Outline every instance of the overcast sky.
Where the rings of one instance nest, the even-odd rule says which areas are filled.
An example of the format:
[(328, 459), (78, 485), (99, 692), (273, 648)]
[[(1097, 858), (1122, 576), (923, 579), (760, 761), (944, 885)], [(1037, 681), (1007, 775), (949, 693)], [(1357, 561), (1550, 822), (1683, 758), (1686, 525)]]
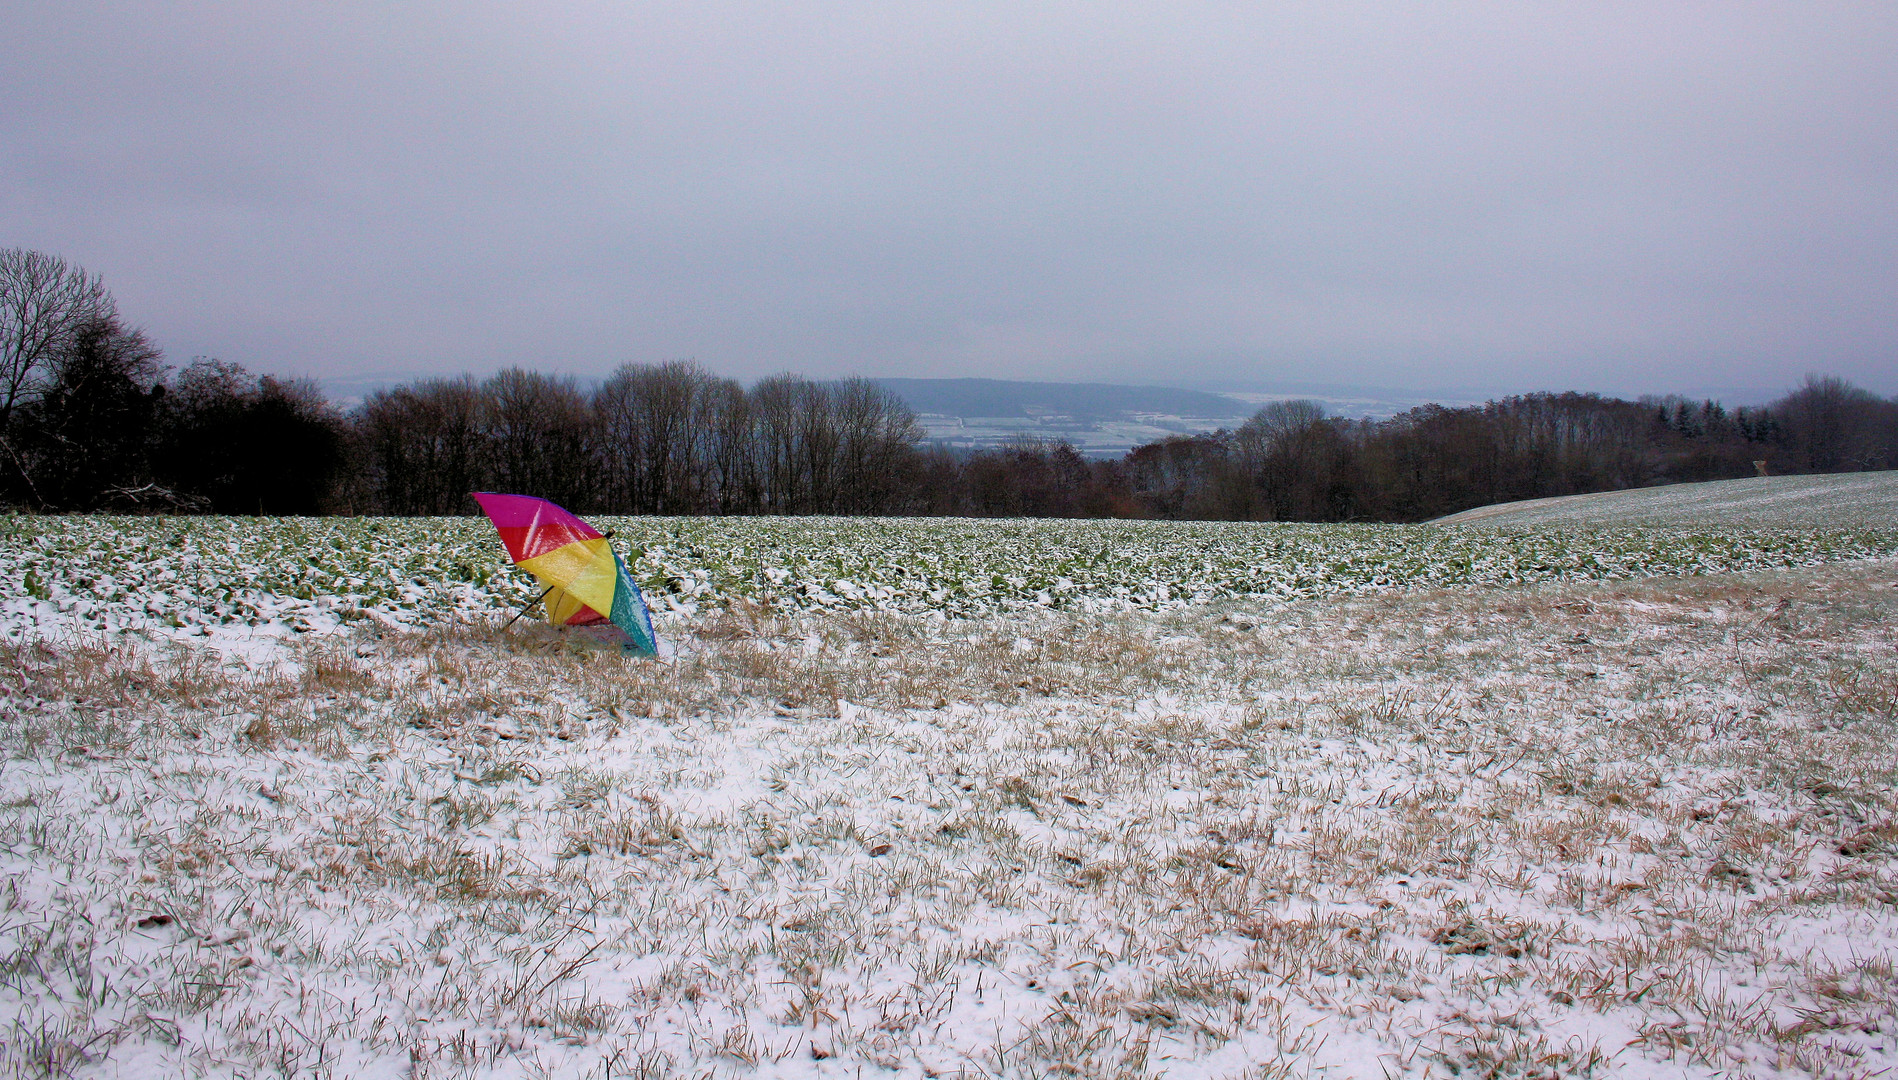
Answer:
[(1781, 390), (1811, 370), (1842, 375), (1887, 396), (1898, 386), (1898, 4), (1609, 2), (933, 3), (508, 2), (12, 2), (0, 9), (0, 244), (57, 252), (103, 275), (125, 311), (180, 362), (205, 353), (266, 370), (341, 379), (527, 366), (597, 375), (622, 362), (691, 358), (724, 375), (980, 376), (1270, 389), (1286, 383), (1639, 392)]

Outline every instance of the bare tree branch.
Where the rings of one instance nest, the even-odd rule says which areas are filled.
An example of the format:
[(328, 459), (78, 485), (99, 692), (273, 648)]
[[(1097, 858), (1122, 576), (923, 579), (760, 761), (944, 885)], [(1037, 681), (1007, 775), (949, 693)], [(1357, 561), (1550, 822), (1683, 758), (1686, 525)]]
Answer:
[(0, 249), (0, 433), (8, 429), (16, 409), (36, 399), (50, 384), (55, 360), (84, 326), (115, 314), (115, 306), (101, 279), (55, 256), (20, 248)]

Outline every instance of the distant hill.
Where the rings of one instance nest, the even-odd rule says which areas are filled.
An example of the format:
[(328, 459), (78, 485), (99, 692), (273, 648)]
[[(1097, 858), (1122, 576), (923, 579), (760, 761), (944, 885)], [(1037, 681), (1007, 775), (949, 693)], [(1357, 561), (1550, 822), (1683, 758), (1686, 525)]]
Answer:
[(1489, 505), (1435, 520), (1434, 524), (1615, 526), (1640, 525), (1687, 527), (1714, 525), (1797, 528), (1818, 527), (1898, 527), (1898, 471), (1751, 478), (1605, 492)]
[(1220, 419), (1248, 416), (1256, 407), (1222, 394), (1165, 387), (1018, 381), (977, 378), (946, 379), (884, 378), (874, 380), (902, 397), (916, 412), (961, 417), (1038, 417), (1061, 414), (1077, 420), (1114, 419), (1143, 414)]
[(918, 413), (931, 443), (962, 450), (991, 449), (1021, 438), (1065, 440), (1088, 457), (1116, 457), (1136, 446), (1173, 436), (1238, 427), (1258, 406), (1223, 394), (1173, 388), (1102, 384), (1017, 381), (973, 378), (955, 379), (886, 378), (874, 380), (900, 397)]

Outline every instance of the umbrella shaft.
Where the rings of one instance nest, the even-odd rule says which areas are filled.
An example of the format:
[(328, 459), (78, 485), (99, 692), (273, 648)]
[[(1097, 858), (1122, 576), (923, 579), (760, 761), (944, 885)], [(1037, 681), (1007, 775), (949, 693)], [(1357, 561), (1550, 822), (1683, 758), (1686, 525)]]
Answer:
[(521, 617), (537, 603), (543, 600), (555, 587), (550, 586), (538, 596), (531, 600), (500, 629), (505, 630)]

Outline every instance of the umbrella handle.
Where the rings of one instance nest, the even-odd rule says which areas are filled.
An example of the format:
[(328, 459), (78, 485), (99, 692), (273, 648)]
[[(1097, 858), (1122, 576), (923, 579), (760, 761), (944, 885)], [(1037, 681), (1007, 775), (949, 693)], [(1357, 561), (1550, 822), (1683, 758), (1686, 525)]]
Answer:
[(531, 600), (500, 628), (503, 632), (527, 612), (534, 604), (538, 603), (554, 590), (554, 586), (549, 586), (546, 590)]

